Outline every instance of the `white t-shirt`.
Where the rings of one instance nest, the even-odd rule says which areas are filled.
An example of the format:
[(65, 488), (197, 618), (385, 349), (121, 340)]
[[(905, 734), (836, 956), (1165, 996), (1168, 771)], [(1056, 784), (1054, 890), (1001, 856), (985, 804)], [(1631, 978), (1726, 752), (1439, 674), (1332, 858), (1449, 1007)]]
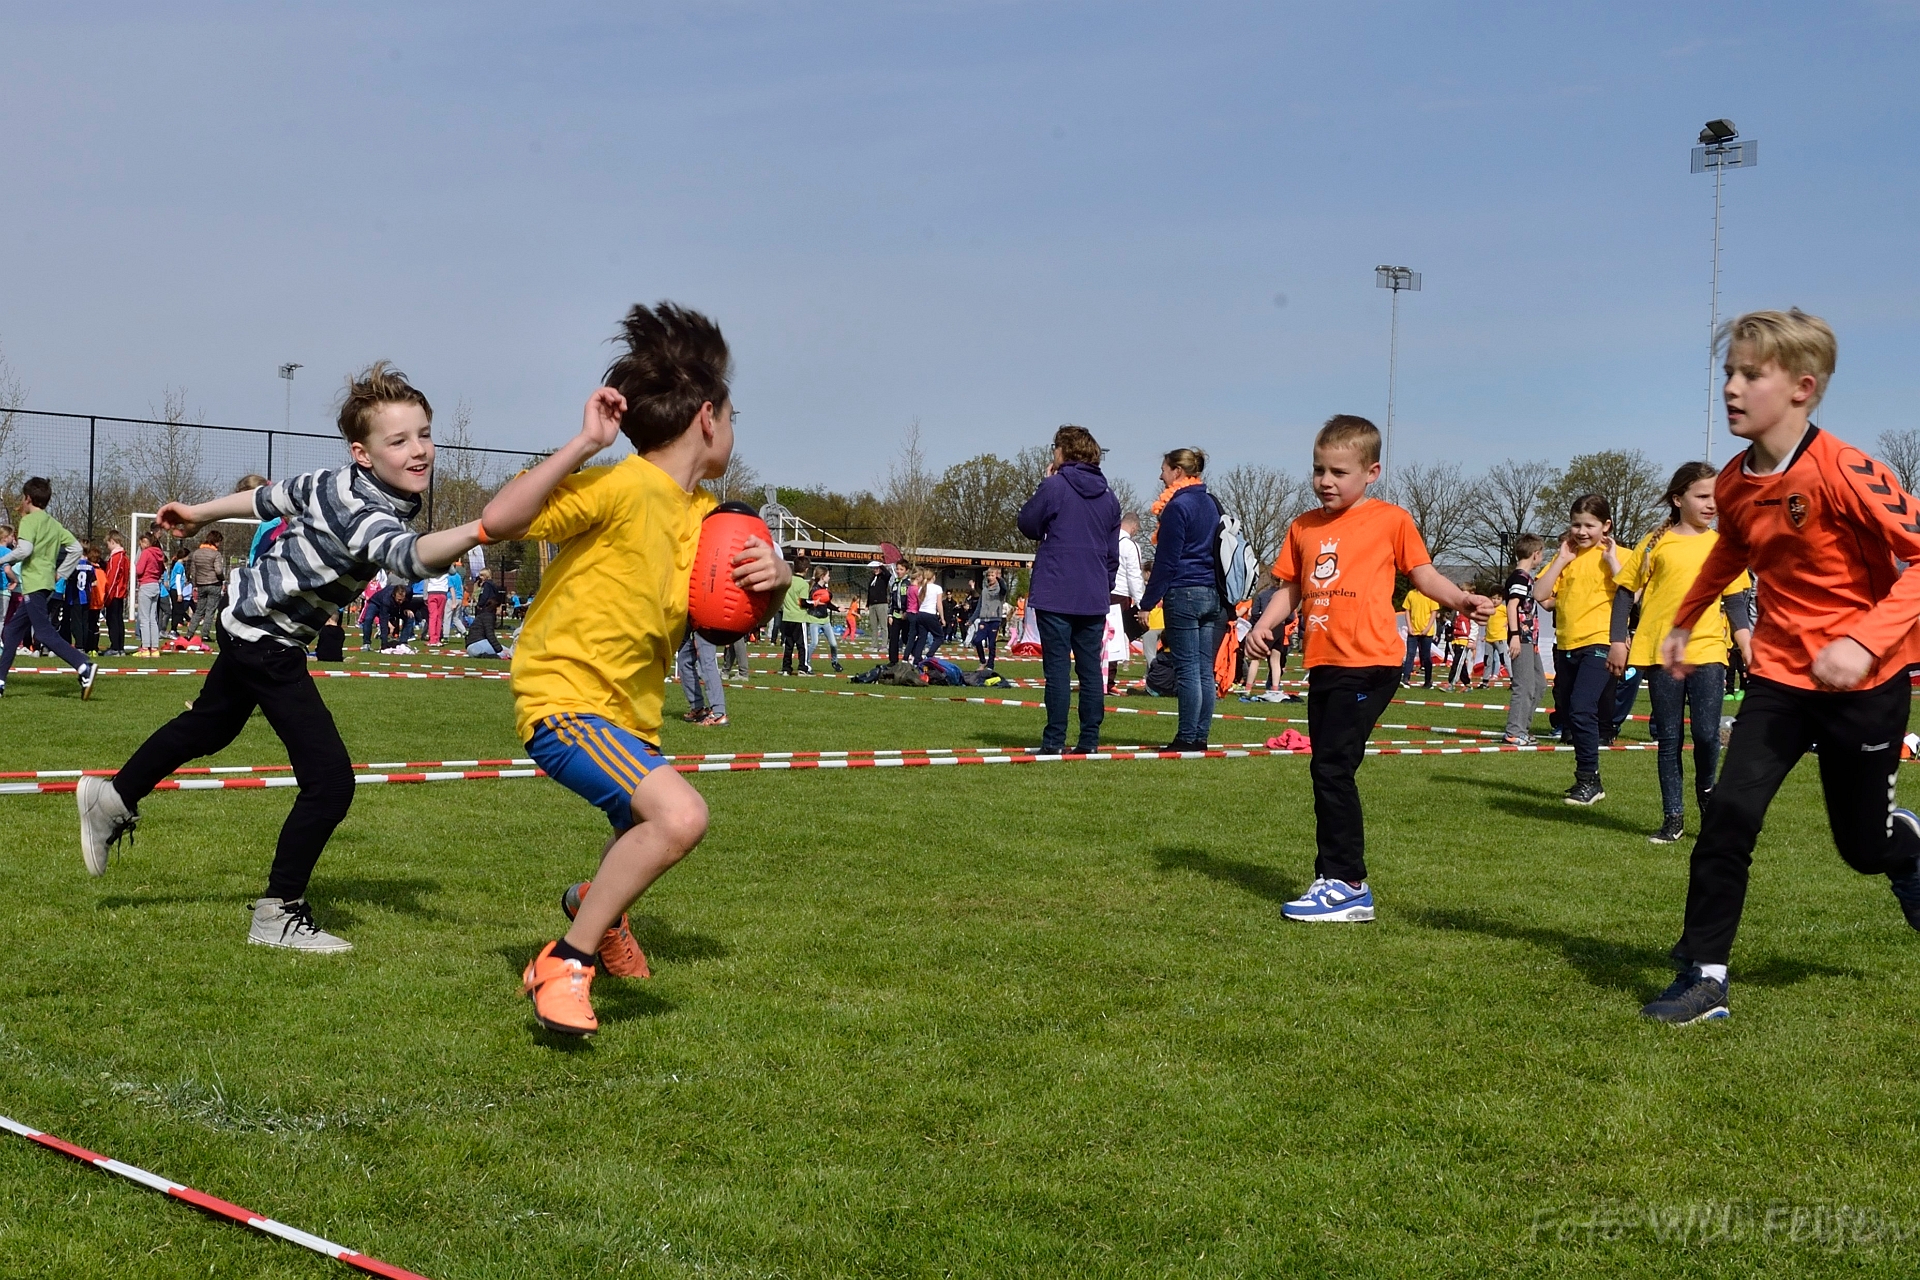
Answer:
[(446, 594), (450, 589), (450, 576), (444, 573), (427, 579), (425, 583), (427, 594)]
[(929, 583), (922, 587), (918, 605), (918, 612), (938, 617), (944, 593), (943, 589), (936, 583)]

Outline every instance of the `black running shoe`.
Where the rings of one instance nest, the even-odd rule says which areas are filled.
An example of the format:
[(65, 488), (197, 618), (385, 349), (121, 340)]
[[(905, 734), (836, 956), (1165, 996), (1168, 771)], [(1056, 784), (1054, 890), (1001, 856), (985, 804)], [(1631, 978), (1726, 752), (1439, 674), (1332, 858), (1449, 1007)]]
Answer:
[(1690, 966), (1688, 970), (1678, 975), (1672, 985), (1659, 997), (1642, 1008), (1642, 1016), (1674, 1025), (1687, 1025), (1701, 1021), (1725, 1019), (1731, 1016), (1728, 1006), (1728, 983), (1703, 977), (1698, 968)]
[(1589, 806), (1605, 798), (1605, 793), (1599, 779), (1596, 777), (1588, 779), (1577, 779), (1575, 783), (1564, 795), (1566, 804), (1580, 806)]
[(1684, 814), (1667, 814), (1662, 826), (1656, 833), (1648, 837), (1650, 843), (1663, 845), (1678, 842), (1684, 835)]
[[(1920, 864), (1913, 870), (1901, 877), (1889, 876), (1890, 886), (1910, 926), (1920, 931)], [(1893, 820), (1901, 823), (1916, 834), (1920, 836), (1920, 818), (1911, 811), (1897, 807), (1892, 814)]]

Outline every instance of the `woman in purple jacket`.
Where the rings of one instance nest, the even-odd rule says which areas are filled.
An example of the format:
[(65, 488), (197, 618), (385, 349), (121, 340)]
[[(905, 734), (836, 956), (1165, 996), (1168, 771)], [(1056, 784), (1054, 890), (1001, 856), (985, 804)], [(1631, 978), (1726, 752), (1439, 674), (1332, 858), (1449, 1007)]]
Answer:
[(1104, 707), (1101, 651), (1119, 555), (1120, 506), (1100, 470), (1102, 451), (1093, 436), (1081, 426), (1066, 425), (1055, 432), (1053, 460), (1046, 477), (1018, 515), (1019, 532), (1038, 543), (1030, 579), (1029, 607), (1035, 609), (1042, 650), (1047, 724), (1041, 745), (1042, 754), (1060, 754), (1064, 747), (1073, 668), (1077, 668), (1080, 684), (1078, 753), (1097, 752)]

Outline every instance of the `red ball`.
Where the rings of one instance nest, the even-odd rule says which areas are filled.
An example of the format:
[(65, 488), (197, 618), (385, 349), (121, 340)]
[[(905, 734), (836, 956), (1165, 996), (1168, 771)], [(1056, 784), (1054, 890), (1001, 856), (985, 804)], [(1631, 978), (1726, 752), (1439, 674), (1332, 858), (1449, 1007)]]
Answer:
[(766, 523), (745, 503), (732, 501), (721, 504), (704, 519), (691, 573), (689, 597), (689, 622), (701, 637), (716, 645), (728, 645), (757, 629), (771, 614), (778, 601), (777, 593), (748, 591), (733, 579), (733, 558), (746, 549), (747, 540), (754, 537), (771, 546), (774, 540)]

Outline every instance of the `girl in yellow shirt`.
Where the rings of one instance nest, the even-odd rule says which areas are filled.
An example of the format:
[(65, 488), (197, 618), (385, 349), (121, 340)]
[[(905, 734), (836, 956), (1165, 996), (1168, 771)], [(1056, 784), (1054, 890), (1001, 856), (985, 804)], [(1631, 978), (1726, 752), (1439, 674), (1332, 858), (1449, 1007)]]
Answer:
[(1611, 536), (1610, 502), (1600, 494), (1585, 494), (1571, 503), (1569, 529), (1555, 558), (1534, 582), (1532, 593), (1537, 602), (1554, 602), (1556, 639), (1555, 666), (1556, 702), (1564, 689), (1565, 716), (1575, 747), (1575, 782), (1565, 795), (1566, 803), (1587, 806), (1605, 797), (1598, 766), (1601, 707), (1614, 683), (1607, 666), (1612, 604), (1621, 567), (1618, 549)]
[[(1725, 621), (1719, 603), (1709, 609), (1695, 626), (1685, 656), (1693, 671), (1684, 679), (1672, 678), (1658, 662), (1659, 647), (1672, 627), (1679, 606), (1718, 539), (1714, 490), (1718, 470), (1705, 462), (1689, 462), (1675, 471), (1664, 498), (1669, 510), (1668, 523), (1650, 534), (1628, 559), (1620, 576), (1614, 604), (1608, 665), (1618, 675), (1630, 664), (1646, 670), (1652, 707), (1652, 730), (1657, 743), (1664, 818), (1661, 828), (1648, 839), (1655, 844), (1674, 843), (1685, 833), (1681, 740), (1690, 713), (1695, 749), (1696, 797), (1702, 812), (1716, 776), (1728, 651), (1726, 620), (1730, 620), (1733, 638), (1745, 653), (1753, 624), (1744, 594), (1751, 581), (1744, 571), (1724, 590)], [(1636, 593), (1641, 601), (1640, 625), (1628, 642), (1628, 623)]]

